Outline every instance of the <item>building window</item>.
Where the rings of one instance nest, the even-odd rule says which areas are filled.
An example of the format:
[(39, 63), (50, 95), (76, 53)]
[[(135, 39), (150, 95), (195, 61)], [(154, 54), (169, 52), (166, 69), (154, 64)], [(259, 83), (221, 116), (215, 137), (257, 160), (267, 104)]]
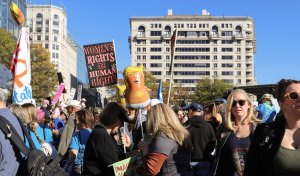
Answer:
[(58, 60), (59, 56), (59, 53), (56, 53), (56, 57)]
[(222, 44), (233, 44), (233, 40), (222, 40)]
[(143, 55), (143, 60), (146, 60), (146, 55)]
[(170, 56), (168, 54), (166, 57), (166, 60), (170, 60)]
[(222, 52), (232, 52), (233, 50), (233, 48), (222, 48)]
[(143, 48), (143, 52), (146, 52), (146, 48)]
[(161, 75), (162, 74), (161, 71), (152, 71), (152, 73), (151, 71), (152, 75)]
[(140, 60), (141, 59), (140, 55), (137, 55), (137, 60)]
[(214, 68), (217, 68), (218, 67), (216, 62), (215, 64), (214, 62)]
[(237, 57), (237, 60), (241, 60), (241, 56), (239, 54)]
[(213, 44), (217, 44), (217, 40), (213, 40)]
[(222, 36), (232, 36), (233, 32), (231, 31), (224, 31), (220, 34), (222, 34)]
[(55, 44), (52, 44), (52, 50), (55, 50)]
[(233, 71), (222, 71), (222, 75), (227, 76), (232, 76), (233, 75)]
[(222, 66), (222, 68), (233, 68), (233, 64), (231, 63), (223, 63)]
[(237, 48), (237, 52), (241, 53), (239, 52), (241, 52), (241, 48)]
[(54, 41), (57, 42), (58, 40), (57, 36), (54, 36)]
[(146, 63), (141, 64), (143, 65), (143, 68), (146, 68)]
[(47, 42), (45, 45), (45, 49), (49, 49), (49, 44)]
[[(137, 44), (146, 44), (146, 40), (137, 40)], [(152, 42), (151, 43), (152, 45)]]
[(150, 67), (162, 67), (162, 64), (160, 63), (152, 63), (151, 62)]
[(166, 49), (166, 52), (170, 52), (170, 48), (168, 46)]
[(56, 45), (56, 50), (59, 50), (59, 45)]
[(241, 84), (241, 79), (238, 79), (237, 82), (239, 84)]
[(237, 76), (241, 76), (241, 71), (237, 71)]
[(229, 56), (222, 56), (222, 60), (233, 60), (233, 56), (231, 56), (227, 55)]
[(163, 50), (160, 48), (150, 48), (150, 51), (153, 52), (161, 52)]
[(237, 68), (241, 68), (241, 63), (237, 63)]
[(236, 40), (237, 44), (241, 44), (241, 40), (237, 40), (237, 42)]
[(37, 35), (37, 40), (40, 41), (41, 39), (41, 35)]
[(213, 48), (213, 52), (217, 52), (217, 48)]
[(162, 36), (162, 31), (151, 31), (150, 35), (153, 36)]
[(217, 56), (215, 55), (213, 56), (214, 60), (217, 60)]
[[(150, 43), (153, 44), (161, 44), (163, 42), (160, 40), (151, 40)], [(145, 39), (145, 41), (146, 41), (146, 40)], [(146, 45), (146, 42), (145, 43)], [(138, 42), (138, 44), (139, 44), (139, 43)]]
[(214, 76), (217, 76), (218, 75), (217, 71), (214, 71)]
[(140, 52), (142, 50), (139, 48), (137, 48), (137, 52)]
[(45, 37), (46, 42), (47, 41), (49, 41), (49, 36), (47, 34)]
[(162, 56), (160, 55), (151, 55), (150, 58), (152, 60), (161, 60)]

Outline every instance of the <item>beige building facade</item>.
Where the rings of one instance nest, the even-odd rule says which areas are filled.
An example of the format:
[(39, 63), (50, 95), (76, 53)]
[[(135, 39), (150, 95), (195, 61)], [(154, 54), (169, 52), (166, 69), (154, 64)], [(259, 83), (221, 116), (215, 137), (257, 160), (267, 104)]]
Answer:
[(134, 17), (130, 18), (130, 27), (131, 35), (129, 39), (131, 58), (131, 66), (143, 65), (145, 71), (151, 72), (158, 80), (168, 81), (170, 77), (169, 69), (171, 58), (170, 40), (175, 30), (177, 31), (177, 36), (175, 48), (174, 64), (173, 69), (174, 74), (173, 81), (176, 85), (192, 88), (196, 87), (198, 81), (205, 78), (213, 79), (220, 79), (235, 86), (255, 85), (256, 81), (254, 73), (254, 55), (256, 51), (256, 43), (254, 21), (252, 17), (225, 17), (211, 16), (206, 10), (202, 10), (202, 15), (173, 15), (172, 10), (169, 10), (167, 16), (155, 17)]
[(43, 46), (50, 51), (50, 55), (51, 61), (55, 66), (56, 72), (62, 72), (63, 80), (66, 85), (67, 94), (65, 95), (67, 99), (71, 89), (71, 77), (76, 78), (77, 60), (77, 50), (75, 45), (68, 39), (67, 26), (67, 15), (65, 10), (61, 7), (56, 6), (52, 5), (27, 5), (27, 24), (29, 27), (31, 42), (34, 43), (39, 43)]

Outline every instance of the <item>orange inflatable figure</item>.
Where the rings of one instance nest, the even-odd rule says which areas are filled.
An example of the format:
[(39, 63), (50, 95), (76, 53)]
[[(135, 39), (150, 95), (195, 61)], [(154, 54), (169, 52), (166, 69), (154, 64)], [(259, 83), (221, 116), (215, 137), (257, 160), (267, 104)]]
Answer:
[(130, 66), (125, 68), (124, 73), (123, 73), (125, 81), (126, 87), (125, 93), (126, 105), (127, 108), (140, 109), (146, 108), (149, 104), (150, 102), (150, 98), (149, 93), (147, 87), (144, 86), (144, 81), (143, 66), (141, 65), (138, 67), (132, 67)]

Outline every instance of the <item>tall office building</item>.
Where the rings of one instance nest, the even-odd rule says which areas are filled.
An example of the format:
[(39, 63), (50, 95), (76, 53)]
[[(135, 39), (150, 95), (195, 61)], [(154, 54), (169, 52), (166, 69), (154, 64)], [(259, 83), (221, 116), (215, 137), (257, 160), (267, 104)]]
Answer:
[[(10, 1), (6, 0), (0, 0), (0, 27), (9, 32), (17, 39), (19, 34), (19, 27), (14, 21), (10, 13), (9, 4), (10, 6)], [(17, 5), (24, 14), (25, 17), (26, 15), (26, 5), (25, 0), (14, 0), (13, 2)]]
[[(78, 69), (78, 61), (79, 61), (85, 58), (81, 53), (82, 49), (70, 35), (67, 30), (67, 16), (66, 12), (64, 8), (52, 5), (28, 5), (27, 12), (27, 23), (29, 27), (30, 35), (32, 43), (41, 43), (44, 47), (50, 51), (50, 55), (51, 61), (54, 64), (57, 71), (62, 73), (64, 83), (66, 84), (66, 88), (67, 92), (70, 92), (71, 88), (77, 88), (78, 78), (82, 84), (86, 84), (87, 83), (85, 78), (82, 79), (77, 77), (82, 75)], [(84, 71), (84, 69), (80, 71)]]
[(183, 87), (195, 88), (199, 80), (206, 78), (212, 79), (221, 79), (236, 86), (256, 84), (254, 73), (254, 54), (256, 51), (256, 44), (253, 18), (249, 17), (239, 17), (211, 16), (206, 10), (202, 10), (202, 15), (173, 15), (172, 10), (169, 10), (167, 16), (155, 17), (134, 17), (130, 18), (131, 35), (129, 38), (131, 57), (131, 66), (143, 65), (145, 71), (151, 72), (158, 80), (170, 80), (170, 74), (169, 70), (171, 55), (170, 40), (175, 30), (177, 30), (177, 36), (173, 69), (174, 73), (173, 81), (177, 87), (180, 83)]

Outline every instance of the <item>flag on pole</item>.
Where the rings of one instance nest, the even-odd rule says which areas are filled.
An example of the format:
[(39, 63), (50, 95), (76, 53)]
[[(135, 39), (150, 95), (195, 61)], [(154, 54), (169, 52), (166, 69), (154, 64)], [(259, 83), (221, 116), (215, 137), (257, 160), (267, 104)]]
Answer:
[(177, 36), (177, 29), (176, 29), (173, 34), (171, 38), (171, 62), (169, 68), (169, 72), (171, 72), (173, 68), (173, 63), (175, 51), (176, 40)]
[(161, 101), (162, 102), (163, 102), (163, 98), (162, 89), (162, 80), (160, 80), (160, 81), (157, 93), (157, 99)]
[(28, 103), (32, 103), (33, 101), (32, 95), (31, 80), (31, 71), (30, 52), (29, 35), (26, 29), (26, 27), (22, 27), (20, 31), (19, 37), (17, 43), (12, 60), (11, 64), (10, 69), (14, 76), (14, 86), (12, 100), (13, 98), (13, 103), (20, 104)]

